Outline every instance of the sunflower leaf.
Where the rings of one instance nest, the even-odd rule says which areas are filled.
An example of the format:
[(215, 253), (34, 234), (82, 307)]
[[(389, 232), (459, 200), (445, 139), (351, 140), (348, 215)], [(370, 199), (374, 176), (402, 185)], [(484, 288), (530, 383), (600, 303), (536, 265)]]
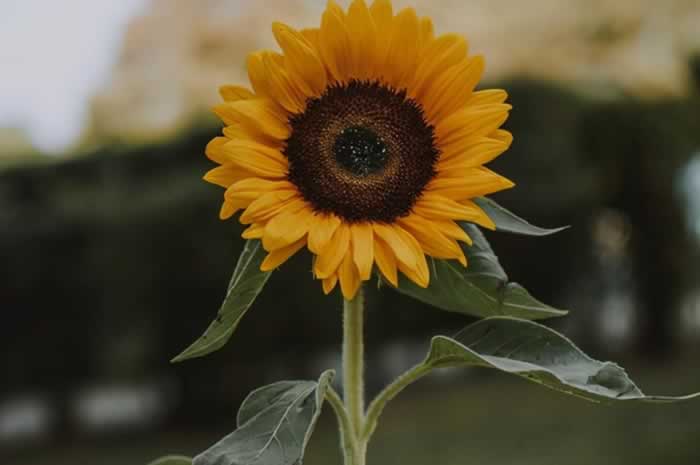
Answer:
[(680, 397), (660, 396), (646, 396), (627, 375), (624, 369), (611, 362), (600, 362), (588, 356), (564, 336), (547, 327), (531, 321), (505, 317), (494, 317), (485, 319), (467, 327), (453, 338), (438, 336), (433, 338), (429, 353), (424, 363), (431, 368), (470, 366), (486, 367), (516, 375), (558, 391), (592, 401), (610, 403), (618, 401), (675, 402), (700, 397), (700, 393)]
[(171, 361), (180, 362), (185, 360), (204, 356), (221, 348), (229, 340), (240, 321), (259, 294), (272, 273), (260, 271), (260, 266), (266, 255), (259, 239), (247, 241), (235, 268), (224, 301), (219, 310), (216, 318), (209, 326), (202, 336), (179, 355)]
[(491, 199), (484, 197), (473, 199), (477, 205), (483, 209), (496, 225), (497, 231), (508, 232), (516, 234), (531, 236), (548, 236), (560, 232), (569, 228), (568, 226), (550, 229), (538, 227), (509, 211)]
[(237, 417), (237, 429), (210, 448), (193, 459), (193, 465), (285, 465), (302, 463), (304, 452), (319, 416), (327, 390), (335, 374), (331, 369), (322, 374), (318, 381), (283, 381), (254, 390), (244, 401)]
[(192, 465), (192, 459), (188, 457), (180, 456), (168, 456), (155, 460), (148, 465)]
[(534, 298), (519, 284), (508, 282), (508, 278), (487, 240), (476, 226), (466, 223), (460, 224), (474, 241), (473, 245), (463, 247), (469, 264), (466, 268), (457, 262), (447, 260), (429, 259), (430, 283), (426, 289), (401, 276), (397, 291), (444, 310), (480, 317), (509, 316), (531, 320), (542, 319), (567, 315), (567, 311), (556, 309), (541, 302)]

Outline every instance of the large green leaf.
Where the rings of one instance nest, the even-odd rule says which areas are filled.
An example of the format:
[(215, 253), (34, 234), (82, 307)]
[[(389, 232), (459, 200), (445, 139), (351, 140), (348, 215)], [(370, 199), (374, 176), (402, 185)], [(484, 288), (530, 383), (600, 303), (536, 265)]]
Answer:
[(321, 411), (327, 389), (335, 373), (330, 370), (323, 373), (318, 381), (286, 381), (273, 384), (253, 391), (242, 404), (237, 420), (237, 429), (232, 433), (194, 459), (193, 465), (296, 465), (302, 463), (304, 452)]
[(507, 232), (524, 235), (533, 236), (545, 236), (554, 234), (569, 228), (568, 226), (564, 227), (550, 229), (538, 227), (509, 211), (492, 200), (485, 197), (473, 199), (487, 214), (495, 222), (497, 231)]
[(192, 465), (192, 459), (188, 457), (180, 456), (168, 456), (155, 460), (148, 465)]
[(700, 396), (700, 393), (682, 397), (654, 396), (645, 396), (620, 366), (610, 362), (600, 362), (589, 357), (564, 336), (545, 326), (529, 321), (513, 318), (495, 317), (480, 321), (468, 327), (453, 338), (441, 336), (433, 338), (429, 354), (424, 363), (431, 368), (463, 366), (482, 366), (513, 374), (562, 392), (597, 402), (630, 401), (669, 402), (686, 400)]
[(444, 310), (482, 317), (504, 315), (533, 320), (562, 316), (567, 313), (544, 304), (531, 296), (524, 288), (517, 284), (508, 282), (508, 278), (487, 240), (476, 226), (464, 222), (462, 226), (474, 241), (473, 246), (465, 246), (464, 250), (469, 263), (466, 268), (456, 261), (429, 259), (430, 273), (430, 284), (426, 289), (401, 276), (397, 291)]
[(259, 294), (272, 273), (260, 271), (260, 266), (265, 257), (266, 253), (259, 240), (248, 240), (234, 270), (223, 304), (219, 310), (216, 318), (210, 325), (202, 336), (178, 356), (174, 358), (172, 362), (178, 362), (206, 355), (219, 349), (228, 341), (238, 325), (240, 321)]

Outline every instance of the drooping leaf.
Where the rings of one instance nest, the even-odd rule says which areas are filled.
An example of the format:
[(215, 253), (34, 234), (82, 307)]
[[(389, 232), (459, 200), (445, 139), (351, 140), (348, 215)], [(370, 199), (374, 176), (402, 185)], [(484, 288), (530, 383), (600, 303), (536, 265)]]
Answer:
[(168, 456), (155, 460), (148, 465), (192, 465), (192, 459), (188, 457), (182, 456)]
[(547, 327), (531, 321), (504, 317), (495, 317), (480, 321), (468, 327), (453, 338), (442, 336), (433, 338), (429, 354), (424, 363), (431, 367), (482, 366), (517, 375), (555, 390), (593, 401), (602, 402), (626, 401), (669, 402), (686, 400), (700, 396), (700, 393), (682, 397), (654, 396), (645, 396), (621, 367), (614, 363), (597, 361), (588, 356), (564, 336)]
[(332, 380), (334, 372), (330, 370), (323, 373), (318, 381), (283, 381), (255, 390), (244, 400), (237, 418), (237, 429), (232, 433), (194, 459), (193, 465), (294, 465), (302, 463), (304, 452), (321, 411), (327, 388)]
[(471, 224), (465, 223), (461, 225), (474, 241), (473, 245), (463, 247), (469, 264), (466, 268), (456, 261), (433, 259), (429, 257), (430, 283), (427, 288), (422, 288), (402, 276), (397, 291), (444, 310), (480, 317), (500, 316), (504, 315), (533, 320), (562, 316), (568, 313), (544, 304), (533, 297), (517, 283), (510, 283), (506, 274), (486, 239), (478, 228)]
[(484, 210), (487, 214), (495, 223), (497, 231), (508, 232), (516, 234), (531, 236), (548, 236), (562, 231), (568, 229), (568, 226), (550, 229), (538, 227), (509, 211), (494, 201), (485, 197), (474, 199), (475, 203)]
[[(297, 381), (281, 381), (265, 386), (261, 387), (253, 391), (245, 398), (240, 407), (237, 415), (236, 424), (238, 429), (255, 416), (284, 395), (297, 388), (301, 384)], [(314, 383), (310, 381), (306, 383)]]
[[(243, 401), (237, 415), (237, 426), (240, 427), (268, 406), (271, 399), (275, 399), (279, 397), (299, 382), (297, 381), (281, 381), (257, 389), (251, 392)], [(323, 397), (328, 386), (332, 380), (334, 375), (334, 370), (328, 370), (322, 374), (318, 382), (319, 388), (317, 391), (317, 397), (316, 401), (319, 406), (323, 403)]]
[(173, 359), (173, 362), (180, 362), (185, 360), (204, 356), (221, 348), (230, 338), (237, 327), (240, 321), (259, 294), (272, 273), (260, 271), (260, 266), (266, 255), (260, 240), (247, 241), (235, 268), (224, 300), (215, 319), (200, 338), (179, 355)]

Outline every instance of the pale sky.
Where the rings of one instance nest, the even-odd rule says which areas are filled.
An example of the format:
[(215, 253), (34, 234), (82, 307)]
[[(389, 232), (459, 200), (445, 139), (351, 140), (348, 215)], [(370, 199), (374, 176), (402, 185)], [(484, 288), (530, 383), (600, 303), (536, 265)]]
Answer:
[(33, 144), (42, 150), (56, 153), (66, 148), (78, 138), (86, 122), (88, 100), (107, 79), (118, 55), (120, 44), (129, 19), (143, 10), (148, 0), (0, 0), (0, 127), (16, 127), (26, 131)]

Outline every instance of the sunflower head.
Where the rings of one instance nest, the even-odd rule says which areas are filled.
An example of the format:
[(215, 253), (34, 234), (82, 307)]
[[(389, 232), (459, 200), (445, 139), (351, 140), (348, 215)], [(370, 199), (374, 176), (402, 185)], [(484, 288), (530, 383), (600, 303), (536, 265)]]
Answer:
[(305, 246), (314, 256), (313, 270), (327, 294), (339, 283), (344, 297), (351, 299), (376, 266), (387, 282), (397, 286), (399, 271), (420, 286), (428, 287), (430, 276), (425, 255), (467, 264), (460, 242), (471, 244), (471, 240), (457, 222), (468, 221), (493, 229), (494, 223), (472, 200), (510, 187), (514, 184), (483, 166), (505, 151), (513, 141), (509, 132), (500, 129), (510, 110), (504, 90), (474, 90), (485, 67), (482, 56), (470, 56), (465, 38), (451, 33), (435, 37), (430, 19), (418, 17), (412, 8), (395, 13), (389, 0), (376, 0), (369, 6), (362, 0), (354, 0), (346, 12), (330, 0), (318, 28), (298, 30), (276, 22), (271, 29), (282, 51), (259, 51), (248, 56), (247, 65), (252, 90), (234, 85), (220, 88), (224, 102), (213, 109), (225, 124), (223, 135), (210, 141), (205, 154), (220, 166), (206, 173), (205, 179), (226, 188), (220, 216), (226, 220), (242, 209), (240, 221), (248, 226), (242, 237), (260, 240), (268, 254), (261, 269), (273, 270)]

